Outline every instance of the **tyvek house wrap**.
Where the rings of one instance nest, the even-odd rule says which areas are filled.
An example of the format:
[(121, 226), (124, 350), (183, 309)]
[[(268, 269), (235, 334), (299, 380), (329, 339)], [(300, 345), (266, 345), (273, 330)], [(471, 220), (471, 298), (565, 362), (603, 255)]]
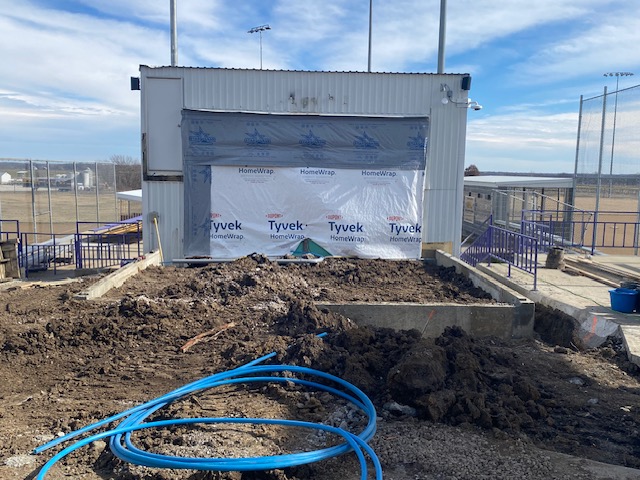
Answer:
[(311, 241), (322, 251), (335, 255), (369, 258), (420, 258), (424, 173), (427, 156), (427, 136), (429, 123), (428, 117), (374, 117), (270, 114), (183, 110), (181, 123), (185, 190), (185, 257), (202, 256), (217, 258), (235, 258), (256, 252), (276, 257), (297, 252)]

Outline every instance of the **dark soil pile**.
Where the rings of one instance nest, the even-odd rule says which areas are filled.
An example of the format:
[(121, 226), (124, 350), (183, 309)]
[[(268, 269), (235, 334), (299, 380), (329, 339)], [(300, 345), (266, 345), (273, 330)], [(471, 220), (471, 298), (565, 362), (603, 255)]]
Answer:
[[(315, 306), (315, 301), (492, 302), (489, 297), (453, 271), (425, 263), (335, 259), (316, 264), (278, 264), (256, 255), (233, 262), (198, 268), (150, 268), (98, 302), (80, 302), (72, 296), (86, 286), (83, 282), (64, 287), (17, 289), (4, 292), (0, 305), (0, 386), (0, 458), (7, 458), (28, 452), (52, 434), (74, 430), (210, 374), (234, 368), (270, 352), (278, 352), (274, 362), (311, 367), (338, 376), (362, 389), (375, 403), (378, 415), (403, 431), (415, 422), (435, 422), (485, 432), (496, 439), (523, 438), (541, 447), (610, 463), (640, 468), (639, 393), (638, 371), (625, 360), (621, 346), (613, 340), (600, 349), (580, 352), (571, 339), (566, 319), (556, 316), (564, 327), (554, 336), (545, 328), (544, 341), (507, 342), (492, 338), (472, 338), (459, 328), (449, 328), (437, 339), (422, 339), (420, 332), (358, 327), (348, 319)], [(323, 422), (332, 410), (323, 396), (279, 387), (259, 387), (241, 393), (234, 389), (179, 403), (162, 412), (163, 417), (219, 414), (257, 416), (264, 411)], [(322, 478), (323, 464), (283, 472), (199, 474), (143, 469), (121, 464), (104, 445), (80, 451), (67, 459), (63, 470), (76, 479), (95, 471), (105, 479), (281, 479)], [(174, 448), (182, 447), (192, 429), (171, 431), (170, 440)], [(162, 449), (166, 439), (160, 434), (143, 439), (151, 448)], [(278, 437), (278, 450), (293, 443), (286, 432)], [(544, 322), (553, 323), (554, 311), (543, 310)], [(215, 450), (209, 438), (206, 448)]]

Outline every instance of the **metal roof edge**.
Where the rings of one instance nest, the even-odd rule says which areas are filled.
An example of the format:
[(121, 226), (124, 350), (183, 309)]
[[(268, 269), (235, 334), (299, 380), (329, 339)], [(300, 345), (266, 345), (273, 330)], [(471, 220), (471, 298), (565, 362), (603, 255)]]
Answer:
[(141, 64), (140, 69), (144, 68), (151, 69), (163, 69), (167, 68), (181, 70), (206, 70), (229, 71), (259, 72), (272, 73), (276, 72), (299, 73), (329, 73), (352, 74), (375, 75), (414, 75), (437, 76), (470, 76), (470, 73), (446, 73), (424, 72), (376, 72), (354, 71), (309, 70), (281, 69), (267, 69), (218, 67), (185, 66), (158, 65), (154, 66)]

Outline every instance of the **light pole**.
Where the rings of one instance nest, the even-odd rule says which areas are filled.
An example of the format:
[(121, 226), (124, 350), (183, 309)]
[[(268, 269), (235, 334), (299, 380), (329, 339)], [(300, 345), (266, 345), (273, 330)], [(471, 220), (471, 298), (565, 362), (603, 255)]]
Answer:
[(368, 73), (371, 73), (371, 66), (372, 44), (372, 22), (373, 14), (372, 10), (373, 6), (373, 0), (369, 0), (369, 22), (368, 45), (368, 70), (367, 68)]
[(268, 30), (272, 28), (267, 24), (263, 25), (251, 28), (247, 33), (253, 34), (254, 33), (259, 33), (260, 49), (260, 69), (262, 70), (263, 66), (262, 59), (262, 32)]
[(439, 33), (438, 56), (438, 61), (437, 74), (444, 74), (445, 64), (445, 53), (446, 31), (446, 24), (447, 0), (441, 0), (440, 5), (440, 14)]
[(614, 113), (612, 133), (612, 139), (610, 161), (609, 184), (609, 199), (612, 195), (612, 179), (613, 165), (615, 142), (616, 126), (617, 114), (618, 92), (619, 79), (623, 76), (632, 76), (635, 74), (631, 72), (608, 72), (603, 74), (606, 77), (616, 77), (616, 87), (614, 103)]

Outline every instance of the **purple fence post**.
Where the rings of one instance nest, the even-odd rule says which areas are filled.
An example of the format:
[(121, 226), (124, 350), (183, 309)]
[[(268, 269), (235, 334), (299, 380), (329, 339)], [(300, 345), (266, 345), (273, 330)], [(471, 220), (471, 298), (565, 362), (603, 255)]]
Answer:
[(76, 264), (76, 268), (78, 269), (82, 269), (83, 267), (82, 253), (81, 244), (81, 237), (79, 233), (76, 233), (74, 243), (75, 250)]
[(537, 290), (537, 276), (538, 254), (538, 243), (537, 239), (534, 239), (534, 243), (533, 248), (535, 261), (534, 259), (534, 268), (533, 277), (534, 275), (533, 290)]
[(57, 263), (56, 259), (57, 259), (56, 239), (56, 234), (52, 233), (53, 247), (53, 261), (54, 275), (58, 274), (57, 273)]

